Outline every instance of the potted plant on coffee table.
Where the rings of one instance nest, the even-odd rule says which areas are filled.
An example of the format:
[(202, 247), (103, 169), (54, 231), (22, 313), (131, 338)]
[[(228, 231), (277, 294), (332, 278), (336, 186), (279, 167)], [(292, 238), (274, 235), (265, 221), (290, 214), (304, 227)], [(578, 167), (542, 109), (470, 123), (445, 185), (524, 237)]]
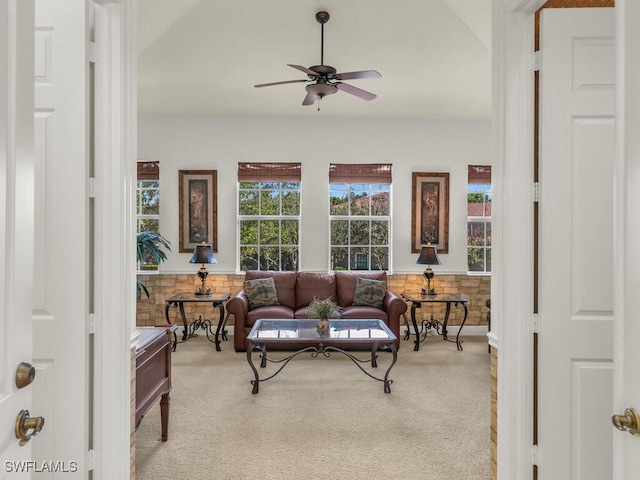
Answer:
[(317, 325), (318, 332), (322, 334), (327, 334), (329, 327), (329, 319), (334, 318), (340, 318), (341, 316), (342, 308), (335, 303), (331, 297), (322, 299), (314, 298), (308, 308), (308, 317), (321, 319)]

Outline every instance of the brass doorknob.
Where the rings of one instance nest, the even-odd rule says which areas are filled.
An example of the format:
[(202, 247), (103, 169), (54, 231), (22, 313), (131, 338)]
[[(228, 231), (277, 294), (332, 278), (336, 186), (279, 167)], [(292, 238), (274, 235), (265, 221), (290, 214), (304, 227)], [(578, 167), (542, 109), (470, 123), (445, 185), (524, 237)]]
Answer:
[(45, 422), (44, 417), (29, 417), (29, 410), (21, 410), (16, 419), (15, 434), (19, 441), (19, 445), (22, 446), (26, 445), (32, 437), (38, 435), (44, 426)]
[(640, 436), (640, 416), (637, 411), (633, 408), (626, 408), (624, 415), (613, 415), (611, 420), (614, 426), (618, 429), (622, 431), (626, 431), (635, 436)]
[(20, 389), (25, 387), (32, 383), (35, 377), (36, 371), (34, 367), (30, 364), (26, 362), (23, 362), (18, 365), (16, 372), (15, 380), (16, 386)]

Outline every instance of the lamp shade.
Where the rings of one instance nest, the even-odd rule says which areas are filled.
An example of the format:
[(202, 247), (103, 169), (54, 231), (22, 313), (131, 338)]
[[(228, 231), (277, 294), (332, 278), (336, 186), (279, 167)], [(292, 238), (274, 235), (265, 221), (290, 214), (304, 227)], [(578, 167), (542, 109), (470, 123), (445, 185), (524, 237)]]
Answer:
[(418, 264), (433, 265), (440, 265), (441, 263), (437, 254), (436, 247), (432, 245), (428, 245), (422, 248), (419, 257), (416, 263)]
[(213, 253), (212, 246), (211, 244), (207, 244), (203, 242), (203, 243), (195, 246), (194, 252), (192, 257), (189, 263), (214, 264), (218, 263)]

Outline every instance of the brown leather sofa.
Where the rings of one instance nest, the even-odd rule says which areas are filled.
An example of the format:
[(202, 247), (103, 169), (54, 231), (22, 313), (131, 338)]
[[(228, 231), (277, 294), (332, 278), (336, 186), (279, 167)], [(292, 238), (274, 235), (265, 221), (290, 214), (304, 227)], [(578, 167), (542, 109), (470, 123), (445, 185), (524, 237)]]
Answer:
[[(398, 295), (387, 289), (384, 296), (382, 309), (368, 306), (352, 306), (358, 277), (369, 279), (386, 281), (386, 272), (339, 271), (324, 273), (281, 271), (246, 271), (245, 281), (263, 278), (273, 277), (279, 305), (274, 305), (259, 307), (250, 310), (248, 297), (244, 289), (234, 293), (226, 305), (227, 311), (234, 315), (234, 349), (239, 352), (246, 351), (248, 344), (246, 338), (257, 319), (265, 318), (307, 318), (308, 306), (314, 298), (324, 298), (333, 297), (342, 309), (342, 319), (380, 319), (386, 322), (390, 329), (397, 336), (396, 347), (399, 348), (400, 316), (408, 309), (405, 301)], [(353, 346), (358, 350), (358, 345)]]

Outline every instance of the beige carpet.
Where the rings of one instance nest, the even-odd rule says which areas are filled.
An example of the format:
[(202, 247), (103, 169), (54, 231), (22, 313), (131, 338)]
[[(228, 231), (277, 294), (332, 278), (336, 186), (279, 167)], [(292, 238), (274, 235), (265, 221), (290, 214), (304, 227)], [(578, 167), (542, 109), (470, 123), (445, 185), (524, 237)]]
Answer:
[[(289, 363), (277, 377), (260, 384), (260, 393), (252, 396), (250, 381), (253, 377), (245, 354), (234, 352), (232, 339), (222, 343), (222, 352), (216, 352), (213, 344), (202, 335), (179, 345), (173, 356), (173, 388), (168, 442), (160, 442), (160, 405), (155, 405), (143, 420), (136, 435), (136, 480), (191, 479), (230, 479), (253, 478), (285, 480), (298, 480), (316, 477), (334, 480), (385, 478), (433, 480), (488, 480), (490, 476), (490, 358), (485, 337), (465, 337), (464, 352), (458, 352), (454, 343), (443, 342), (440, 337), (429, 337), (418, 352), (413, 351), (413, 343), (403, 341), (390, 377), (394, 380), (390, 394), (383, 394), (383, 384), (368, 377), (343, 355), (335, 353), (329, 358), (301, 355)], [(392, 355), (382, 352), (377, 373), (384, 374)]]

